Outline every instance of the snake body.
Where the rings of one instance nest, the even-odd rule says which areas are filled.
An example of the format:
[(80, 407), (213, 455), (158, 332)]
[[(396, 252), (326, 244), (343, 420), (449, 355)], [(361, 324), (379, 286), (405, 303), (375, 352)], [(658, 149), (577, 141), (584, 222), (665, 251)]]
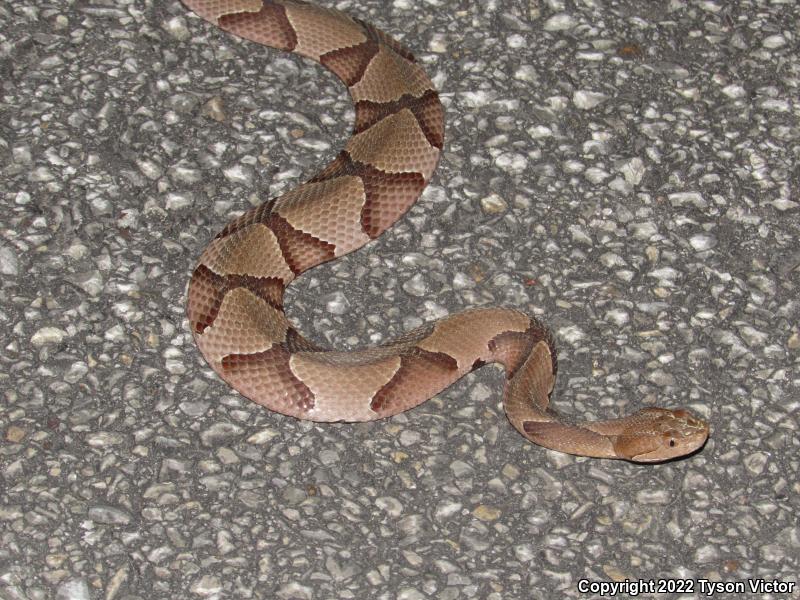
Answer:
[(187, 312), (193, 336), (204, 358), (222, 379), (252, 401), (283, 414), (315, 421), (368, 421), (394, 415), (420, 404), (471, 371), (487, 363), (500, 363), (506, 371), (504, 406), (509, 421), (528, 440), (551, 449), (578, 455), (646, 462), (659, 461), (690, 453), (702, 446), (708, 435), (708, 425), (687, 411), (648, 407), (624, 418), (581, 423), (562, 417), (548, 405), (557, 369), (556, 353), (551, 334), (537, 319), (509, 308), (481, 308), (465, 311), (425, 325), (381, 346), (347, 352), (320, 348), (303, 338), (285, 316), (282, 297), (286, 286), (306, 270), (357, 249), (381, 234), (409, 209), (430, 179), (443, 149), (445, 116), (435, 88), (409, 50), (375, 27), (341, 13), (296, 0), (182, 0), (188, 8), (220, 28), (258, 43), (305, 56), (327, 66), (347, 87), (356, 108), (353, 135), (333, 161), (308, 182), (243, 214), (229, 223), (206, 248), (189, 280)]

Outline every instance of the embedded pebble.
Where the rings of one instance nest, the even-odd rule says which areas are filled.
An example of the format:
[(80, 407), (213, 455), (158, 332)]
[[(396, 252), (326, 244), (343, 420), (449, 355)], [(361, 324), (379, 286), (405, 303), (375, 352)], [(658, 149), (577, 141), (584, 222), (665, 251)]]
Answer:
[(636, 501), (642, 504), (669, 504), (672, 498), (668, 491), (663, 489), (656, 489), (654, 490), (643, 490), (636, 495)]
[(296, 582), (291, 582), (280, 587), (276, 594), (281, 600), (311, 600), (314, 598), (313, 589), (309, 587)]
[(693, 248), (698, 251), (703, 251), (711, 249), (717, 245), (717, 240), (715, 236), (707, 234), (695, 234), (689, 238), (689, 242), (692, 247)]
[(787, 43), (785, 37), (779, 34), (775, 34), (767, 37), (762, 40), (762, 46), (769, 49), (774, 49), (779, 48), (783, 46)]
[(55, 327), (43, 327), (35, 332), (31, 338), (31, 343), (35, 346), (41, 346), (49, 344), (59, 344), (68, 334), (65, 330)]
[(608, 96), (602, 93), (585, 90), (579, 90), (574, 93), (573, 97), (573, 101), (576, 107), (586, 110), (596, 107), (607, 100)]
[(502, 511), (495, 507), (488, 506), (484, 505), (478, 505), (473, 512), (474, 516), (483, 521), (494, 521), (500, 518), (502, 514)]
[(249, 186), (252, 182), (254, 174), (252, 168), (245, 165), (234, 165), (223, 170), (223, 174), (227, 180), (231, 182)]
[(191, 194), (183, 193), (169, 193), (166, 198), (165, 207), (169, 210), (178, 211), (190, 207), (193, 203), (193, 199)]
[(90, 594), (88, 586), (86, 581), (82, 579), (67, 580), (59, 586), (55, 595), (55, 600), (91, 600), (92, 596)]
[(127, 525), (131, 521), (131, 517), (127, 512), (108, 506), (95, 506), (88, 509), (88, 517), (97, 523), (123, 525)]
[(630, 316), (628, 312), (624, 310), (620, 309), (615, 309), (607, 312), (606, 315), (607, 319), (618, 326), (624, 325), (630, 321)]
[(426, 600), (427, 596), (415, 588), (405, 587), (399, 590), (396, 596), (397, 600)]
[(641, 158), (635, 157), (630, 160), (625, 162), (619, 169), (623, 174), (626, 182), (632, 185), (639, 185), (641, 182), (646, 170), (644, 163)]
[(498, 194), (494, 193), (481, 199), (481, 205), (484, 211), (489, 214), (497, 214), (505, 212), (508, 208), (508, 203)]
[(405, 430), (401, 432), (399, 440), (402, 446), (410, 446), (416, 444), (421, 440), (421, 436), (419, 432), (409, 430)]
[(674, 386), (676, 383), (675, 377), (671, 374), (664, 371), (660, 369), (649, 373), (648, 373), (646, 377), (648, 381), (656, 385), (661, 387), (670, 386)]
[(148, 178), (154, 180), (160, 177), (163, 173), (163, 168), (154, 161), (147, 159), (139, 159), (137, 164), (141, 172)]
[(664, 267), (652, 270), (647, 274), (655, 279), (670, 281), (675, 279), (679, 277), (680, 273), (675, 269), (671, 267)]
[(715, 545), (707, 544), (701, 546), (694, 552), (694, 556), (692, 558), (697, 564), (707, 564), (716, 562), (719, 558), (719, 551)]
[(510, 173), (522, 173), (528, 168), (528, 162), (524, 154), (505, 152), (498, 155), (495, 160), (495, 164), (500, 168)]
[(768, 455), (764, 452), (755, 452), (744, 459), (744, 465), (751, 474), (756, 475), (760, 475), (763, 471), (768, 461)]
[(546, 20), (542, 27), (546, 31), (565, 31), (574, 28), (577, 24), (577, 22), (573, 16), (568, 14), (560, 13), (561, 14), (556, 14)]
[(336, 463), (340, 461), (340, 457), (338, 452), (334, 450), (324, 450), (319, 454), (320, 462), (324, 465), (331, 465)]
[(266, 430), (259, 431), (253, 434), (247, 438), (247, 442), (251, 444), (256, 444), (256, 445), (268, 443), (279, 435), (277, 431), (269, 429), (264, 429)]
[(18, 443), (22, 441), (26, 434), (25, 430), (19, 427), (15, 426), (10, 426), (6, 431), (5, 437), (7, 441), (14, 443)]
[(350, 309), (350, 304), (344, 293), (338, 291), (326, 296), (322, 300), (326, 308), (329, 313), (339, 315), (346, 314)]
[(416, 274), (410, 279), (403, 283), (402, 287), (405, 292), (413, 296), (420, 297), (426, 296), (428, 293), (428, 287), (425, 278), (422, 274)]
[[(201, 111), (203, 115), (211, 118), (218, 122), (224, 122), (227, 118), (222, 98), (218, 96), (214, 96), (203, 105)], [(233, 174), (234, 172), (229, 169), (225, 174), (232, 181), (236, 179), (237, 175)], [(239, 175), (240, 178), (246, 178), (246, 175)]]
[(699, 192), (676, 192), (668, 195), (668, 198), (674, 206), (680, 206), (689, 204), (701, 209), (706, 208), (707, 202)]
[(200, 439), (204, 446), (213, 446), (218, 445), (239, 436), (244, 432), (242, 428), (232, 423), (215, 423), (200, 433)]
[(741, 98), (746, 95), (746, 91), (742, 85), (736, 84), (731, 84), (725, 86), (721, 89), (722, 93), (731, 98)]
[(184, 41), (190, 39), (191, 33), (187, 26), (186, 19), (181, 16), (176, 16), (167, 21), (164, 28), (168, 32), (177, 40)]
[(403, 511), (403, 505), (395, 498), (383, 496), (377, 499), (376, 504), (377, 507), (385, 512), (390, 516), (397, 517), (401, 515)]
[(432, 52), (439, 53), (443, 53), (447, 52), (449, 47), (446, 36), (440, 33), (435, 33), (431, 35), (430, 41), (428, 45), (428, 49)]
[(85, 439), (87, 444), (92, 447), (102, 448), (114, 446), (122, 444), (125, 440), (125, 436), (122, 433), (106, 431), (97, 431), (87, 435)]
[(11, 276), (15, 276), (19, 274), (19, 264), (17, 256), (12, 247), (0, 245), (0, 274)]
[(220, 593), (222, 590), (222, 585), (220, 580), (218, 577), (210, 575), (202, 575), (197, 581), (190, 586), (190, 591), (198, 596), (207, 597), (213, 596)]
[(441, 502), (436, 508), (435, 513), (437, 520), (444, 520), (449, 518), (454, 515), (458, 514), (462, 508), (462, 504), (458, 502), (451, 502)]

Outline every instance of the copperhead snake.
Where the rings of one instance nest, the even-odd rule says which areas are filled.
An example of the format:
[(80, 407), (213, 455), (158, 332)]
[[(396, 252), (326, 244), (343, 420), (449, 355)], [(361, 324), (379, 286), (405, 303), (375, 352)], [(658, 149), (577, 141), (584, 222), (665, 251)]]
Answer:
[(329, 68), (347, 87), (356, 108), (353, 135), (333, 161), (306, 183), (235, 218), (205, 248), (188, 285), (187, 314), (194, 339), (206, 361), (223, 380), (252, 401), (283, 414), (315, 421), (367, 421), (388, 417), (418, 405), (485, 363), (501, 363), (507, 375), (503, 404), (509, 421), (525, 438), (540, 446), (576, 455), (644, 462), (661, 461), (694, 452), (705, 443), (710, 427), (684, 409), (645, 408), (624, 418), (579, 423), (560, 415), (548, 405), (558, 367), (552, 336), (538, 319), (508, 308), (476, 308), (419, 327), (386, 344), (356, 351), (339, 351), (321, 348), (303, 338), (285, 316), (282, 297), (286, 286), (307, 269), (358, 249), (385, 231), (411, 207), (431, 178), (444, 144), (444, 113), (435, 88), (410, 51), (376, 27), (335, 10), (322, 8), (297, 0), (181, 0), (190, 10), (226, 31), (261, 44), (306, 56)]

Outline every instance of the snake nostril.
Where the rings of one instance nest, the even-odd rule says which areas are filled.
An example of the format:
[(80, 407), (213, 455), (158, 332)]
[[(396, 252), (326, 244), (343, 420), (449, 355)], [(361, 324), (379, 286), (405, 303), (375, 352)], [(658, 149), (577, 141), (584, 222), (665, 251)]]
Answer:
[(674, 439), (670, 439), (669, 441), (669, 445), (670, 447), (674, 447), (676, 444), (675, 440)]

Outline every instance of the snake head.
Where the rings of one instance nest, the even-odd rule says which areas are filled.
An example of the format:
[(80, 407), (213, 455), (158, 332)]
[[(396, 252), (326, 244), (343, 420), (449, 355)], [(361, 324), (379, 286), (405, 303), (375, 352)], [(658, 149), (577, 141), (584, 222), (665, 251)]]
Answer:
[(709, 427), (706, 422), (692, 415), (689, 411), (682, 409), (645, 408), (630, 417), (630, 425), (613, 440), (614, 449), (619, 457), (635, 462), (659, 462), (690, 454), (703, 446), (709, 436)]

